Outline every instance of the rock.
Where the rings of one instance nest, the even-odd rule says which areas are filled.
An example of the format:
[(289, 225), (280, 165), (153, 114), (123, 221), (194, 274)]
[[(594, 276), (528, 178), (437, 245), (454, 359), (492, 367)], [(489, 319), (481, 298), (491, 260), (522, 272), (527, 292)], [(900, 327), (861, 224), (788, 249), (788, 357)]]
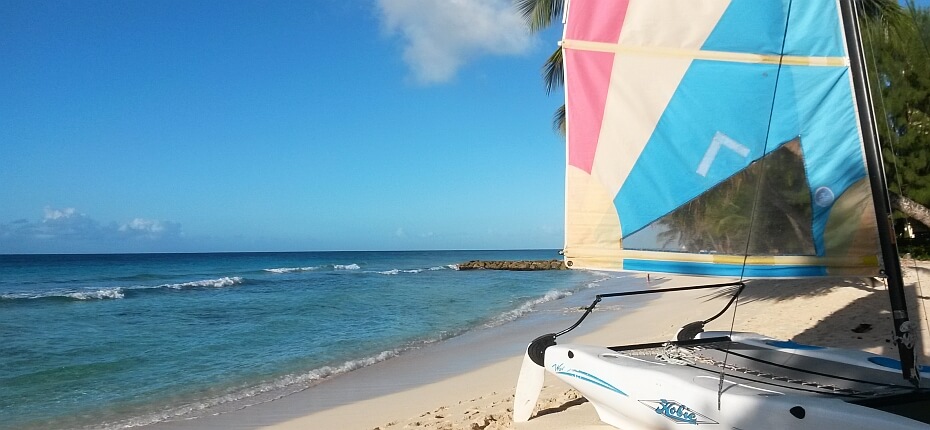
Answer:
[(508, 261), (495, 261), (473, 260), (458, 264), (458, 270), (477, 270), (481, 269), (490, 270), (533, 271), (542, 270), (566, 270), (567, 268), (564, 262), (560, 260), (555, 259), (551, 260), (530, 260)]

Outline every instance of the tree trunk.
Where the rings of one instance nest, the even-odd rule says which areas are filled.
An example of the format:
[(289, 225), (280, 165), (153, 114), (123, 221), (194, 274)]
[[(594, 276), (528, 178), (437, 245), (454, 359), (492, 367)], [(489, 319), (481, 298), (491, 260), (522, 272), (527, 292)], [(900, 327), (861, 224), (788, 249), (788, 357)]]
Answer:
[(930, 209), (912, 200), (894, 193), (890, 193), (890, 196), (892, 207), (900, 211), (911, 218), (930, 228)]

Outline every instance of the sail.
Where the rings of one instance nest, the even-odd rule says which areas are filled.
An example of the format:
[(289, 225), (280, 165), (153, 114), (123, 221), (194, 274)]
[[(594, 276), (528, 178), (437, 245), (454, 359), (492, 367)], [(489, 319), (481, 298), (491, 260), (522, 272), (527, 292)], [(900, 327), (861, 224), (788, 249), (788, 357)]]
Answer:
[(840, 13), (836, 0), (569, 0), (562, 44), (565, 72), (567, 131), (565, 258), (569, 267), (727, 276), (770, 277), (877, 275), (879, 268), (877, 228)]

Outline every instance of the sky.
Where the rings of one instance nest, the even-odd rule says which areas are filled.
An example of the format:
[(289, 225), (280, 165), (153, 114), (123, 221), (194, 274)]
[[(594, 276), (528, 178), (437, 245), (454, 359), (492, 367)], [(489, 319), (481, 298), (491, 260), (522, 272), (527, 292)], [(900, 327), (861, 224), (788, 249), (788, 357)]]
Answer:
[(563, 103), (561, 91), (548, 97), (540, 75), (541, 64), (557, 46), (560, 28), (530, 35), (508, 0), (186, 1), (3, 1), (0, 35), (0, 253), (78, 253), (561, 248), (563, 237), (564, 142), (551, 128), (552, 113)]
[(69, 1), (0, 0), (0, 241), (0, 253), (83, 253), (561, 248), (563, 239), (564, 142), (551, 128), (551, 115), (562, 102), (561, 90), (548, 97), (540, 77), (541, 64), (556, 47), (560, 27), (530, 35), (508, 0), (347, 0), (343, 1), (97, 0)]

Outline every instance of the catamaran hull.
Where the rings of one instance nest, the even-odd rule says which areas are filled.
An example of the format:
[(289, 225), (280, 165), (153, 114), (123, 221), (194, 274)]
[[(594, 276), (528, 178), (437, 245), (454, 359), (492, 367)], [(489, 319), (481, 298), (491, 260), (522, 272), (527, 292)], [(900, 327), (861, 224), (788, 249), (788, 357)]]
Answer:
[(592, 403), (602, 421), (618, 428), (628, 430), (653, 429), (681, 429), (684, 424), (729, 429), (844, 429), (927, 429), (928, 425), (911, 419), (844, 401), (841, 397), (808, 392), (726, 376), (721, 384), (719, 373), (691, 366), (670, 363), (618, 353), (603, 347), (567, 344), (548, 347), (545, 356), (545, 369), (575, 388)]

